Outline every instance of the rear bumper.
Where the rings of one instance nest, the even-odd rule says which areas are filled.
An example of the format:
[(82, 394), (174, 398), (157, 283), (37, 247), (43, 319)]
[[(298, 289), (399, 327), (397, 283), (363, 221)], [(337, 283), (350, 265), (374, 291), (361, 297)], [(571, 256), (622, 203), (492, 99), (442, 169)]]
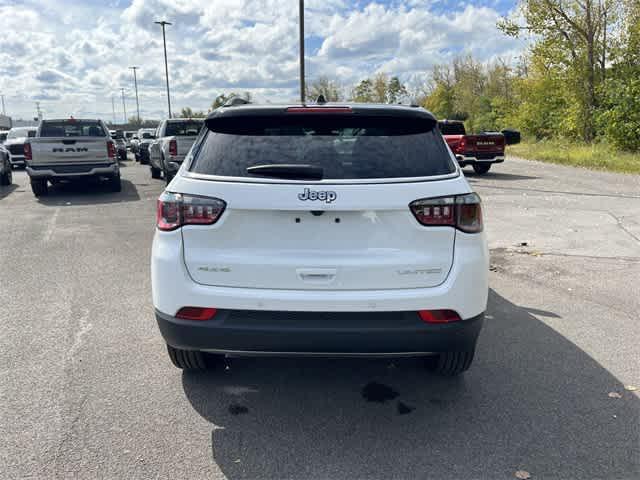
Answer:
[(385, 355), (412, 356), (449, 351), (466, 351), (474, 349), (483, 321), (484, 313), (472, 318), (447, 324), (427, 324), (421, 321), (416, 312), (303, 312), (220, 310), (212, 320), (203, 322), (181, 320), (156, 310), (156, 319), (165, 342), (173, 347), (191, 350), (250, 355), (357, 355), (372, 356)]
[(479, 158), (475, 156), (471, 155), (456, 155), (456, 160), (457, 158), (459, 164), (462, 166), (469, 164), (480, 163), (501, 163), (505, 161), (504, 155), (497, 155), (493, 157), (485, 158)]
[(36, 165), (28, 164), (26, 168), (29, 177), (38, 179), (55, 178), (71, 178), (97, 176), (111, 176), (117, 174), (119, 170), (117, 163), (98, 163), (96, 164), (71, 164), (49, 165)]
[(10, 163), (14, 166), (25, 166), (25, 157), (22, 155), (14, 155), (10, 153), (9, 155), (9, 159)]

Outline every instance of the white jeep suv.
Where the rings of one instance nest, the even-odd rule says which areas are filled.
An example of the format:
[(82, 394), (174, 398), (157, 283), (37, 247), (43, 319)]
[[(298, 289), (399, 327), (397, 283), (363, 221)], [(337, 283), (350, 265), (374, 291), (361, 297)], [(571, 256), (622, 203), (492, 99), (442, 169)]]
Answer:
[(471, 189), (438, 130), (435, 117), (420, 107), (354, 104), (306, 106), (233, 106), (216, 110), (209, 117), (177, 174), (157, 202), (157, 227), (152, 250), (152, 289), (156, 318), (173, 364), (182, 369), (202, 369), (223, 363), (224, 355), (427, 356), (429, 368), (442, 375), (457, 375), (470, 367), (486, 307), (488, 291), (488, 253), (479, 198)]

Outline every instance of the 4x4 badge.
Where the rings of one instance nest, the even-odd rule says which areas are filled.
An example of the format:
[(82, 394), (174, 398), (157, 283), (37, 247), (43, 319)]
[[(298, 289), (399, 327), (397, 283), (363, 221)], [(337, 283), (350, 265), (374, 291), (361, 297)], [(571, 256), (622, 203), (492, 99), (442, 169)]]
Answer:
[(313, 191), (306, 187), (302, 193), (298, 194), (299, 200), (304, 201), (317, 201), (317, 200), (326, 202), (327, 203), (331, 203), (337, 199), (337, 194), (333, 191)]

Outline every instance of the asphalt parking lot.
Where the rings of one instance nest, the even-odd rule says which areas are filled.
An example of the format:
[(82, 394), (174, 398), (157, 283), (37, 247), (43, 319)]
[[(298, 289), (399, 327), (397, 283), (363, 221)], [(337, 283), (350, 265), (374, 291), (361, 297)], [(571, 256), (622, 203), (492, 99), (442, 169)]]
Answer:
[[(116, 194), (95, 188), (55, 187), (47, 198), (34, 198), (24, 171), (15, 172), (13, 186), (0, 188), (0, 420), (2, 431), (0, 470), (2, 478), (366, 478), (509, 479), (519, 470), (527, 470), (533, 478), (631, 479), (640, 477), (640, 394), (624, 388), (640, 385), (640, 177), (595, 172), (511, 159), (484, 177), (467, 176), (483, 199), (492, 256), (491, 289), (487, 320), (472, 370), (454, 381), (428, 375), (417, 360), (230, 359), (229, 369), (220, 374), (183, 373), (171, 366), (155, 324), (150, 294), (149, 261), (157, 198), (164, 182), (150, 179), (149, 169), (129, 161), (122, 164), (123, 192)], [(375, 381), (382, 396), (365, 398), (362, 389)]]

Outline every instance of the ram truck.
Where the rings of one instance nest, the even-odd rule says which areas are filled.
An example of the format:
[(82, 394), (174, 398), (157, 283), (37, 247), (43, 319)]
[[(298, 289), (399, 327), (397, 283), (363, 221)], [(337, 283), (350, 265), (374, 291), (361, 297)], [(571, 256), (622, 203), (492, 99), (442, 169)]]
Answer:
[(121, 190), (120, 173), (115, 144), (102, 120), (69, 118), (71, 119), (43, 120), (39, 125), (35, 137), (28, 140), (24, 145), (26, 169), (30, 178), (31, 188), (36, 198), (48, 194), (48, 185), (72, 181), (106, 180), (111, 190), (116, 192)]
[(142, 164), (149, 164), (149, 147), (155, 138), (156, 129), (150, 128), (141, 128), (132, 141), (132, 151), (134, 154), (136, 161)]
[(471, 165), (476, 173), (480, 175), (486, 174), (493, 164), (505, 162), (505, 145), (519, 143), (519, 133), (511, 130), (506, 130), (502, 132), (489, 132), (471, 135), (467, 134), (463, 121), (442, 120), (437, 123), (440, 131), (456, 158), (461, 167)]
[(159, 126), (156, 133), (156, 139), (149, 145), (149, 155), (151, 174), (152, 178), (160, 178), (163, 176), (168, 184), (175, 175), (195, 141), (204, 123), (202, 119), (181, 118), (164, 120)]

